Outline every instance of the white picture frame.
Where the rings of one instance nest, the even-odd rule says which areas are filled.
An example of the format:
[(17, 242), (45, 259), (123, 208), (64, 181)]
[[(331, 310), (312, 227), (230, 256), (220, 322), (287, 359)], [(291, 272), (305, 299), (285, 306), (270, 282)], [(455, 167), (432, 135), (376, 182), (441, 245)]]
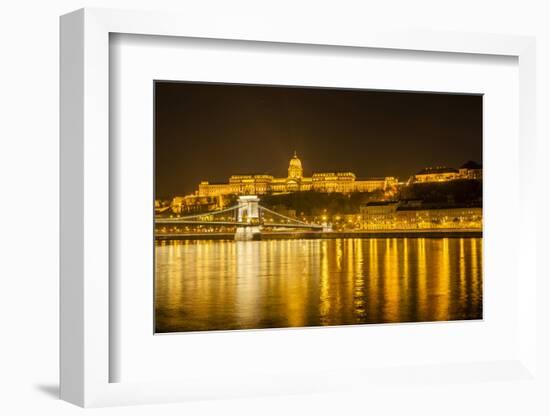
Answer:
[[(520, 208), (521, 220), (518, 242), (518, 270), (522, 270), (522, 278), (517, 295), (519, 342), (518, 355), (500, 363), (485, 362), (456, 366), (451, 363), (419, 369), (423, 379), (433, 378), (435, 373), (444, 373), (448, 380), (459, 379), (477, 382), (484, 378), (471, 375), (476, 371), (496, 371), (519, 381), (536, 377), (536, 298), (535, 239), (536, 219), (529, 208), (534, 203), (535, 135), (535, 39), (528, 37), (458, 33), (400, 32), (367, 29), (357, 32), (310, 31), (306, 34), (298, 30), (251, 23), (249, 27), (234, 28), (231, 23), (220, 20), (206, 28), (188, 15), (96, 9), (83, 9), (61, 17), (61, 319), (61, 398), (84, 407), (189, 400), (199, 398), (236, 397), (270, 394), (332, 391), (343, 388), (338, 379), (351, 370), (342, 369), (320, 382), (317, 374), (297, 376), (286, 370), (278, 376), (259, 380), (237, 380), (230, 374), (223, 374), (216, 380), (206, 378), (171, 382), (111, 383), (109, 372), (110, 362), (117, 359), (109, 348), (110, 267), (109, 250), (109, 174), (111, 161), (109, 155), (109, 37), (112, 33), (324, 45), (339, 47), (376, 48), (449, 53), (502, 55), (517, 57), (519, 64)], [(357, 385), (393, 382), (410, 376), (406, 370), (382, 369), (367, 373), (352, 372)]]

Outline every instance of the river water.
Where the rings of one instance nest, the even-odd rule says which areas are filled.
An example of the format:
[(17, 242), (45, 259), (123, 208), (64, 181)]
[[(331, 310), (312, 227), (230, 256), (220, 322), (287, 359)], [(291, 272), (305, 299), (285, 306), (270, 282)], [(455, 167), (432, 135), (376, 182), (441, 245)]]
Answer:
[(312, 240), (226, 241), (165, 241), (155, 243), (155, 332), (169, 332), (336, 325), (482, 319), (482, 238), (411, 238), (345, 239)]

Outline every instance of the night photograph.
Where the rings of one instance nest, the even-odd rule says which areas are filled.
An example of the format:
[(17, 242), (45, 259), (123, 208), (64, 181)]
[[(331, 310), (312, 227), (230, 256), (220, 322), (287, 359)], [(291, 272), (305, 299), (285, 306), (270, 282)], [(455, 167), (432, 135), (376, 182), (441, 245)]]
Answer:
[(301, 87), (156, 81), (154, 85), (155, 247), (155, 329), (156, 333), (440, 321), (483, 319), (482, 242), (482, 95)]

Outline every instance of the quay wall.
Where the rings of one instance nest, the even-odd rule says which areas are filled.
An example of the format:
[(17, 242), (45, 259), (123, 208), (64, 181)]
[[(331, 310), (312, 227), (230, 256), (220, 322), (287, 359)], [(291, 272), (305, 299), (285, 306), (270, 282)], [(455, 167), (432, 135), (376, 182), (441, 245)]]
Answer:
[[(319, 232), (312, 231), (290, 232), (261, 232), (261, 240), (292, 239), (327, 239), (350, 238), (363, 238), (367, 239), (378, 238), (482, 238), (482, 230), (467, 230), (447, 229), (428, 230), (424, 229), (422, 230), (393, 230), (383, 231), (379, 230), (365, 231)], [(168, 240), (234, 240), (234, 233), (172, 233), (161, 234), (159, 233), (154, 236), (157, 241)]]

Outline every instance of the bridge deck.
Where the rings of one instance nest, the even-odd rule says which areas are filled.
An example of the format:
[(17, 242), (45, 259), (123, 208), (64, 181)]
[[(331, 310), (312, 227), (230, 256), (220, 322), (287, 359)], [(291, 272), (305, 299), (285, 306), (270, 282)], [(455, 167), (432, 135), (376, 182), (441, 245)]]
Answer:
[(203, 221), (175, 219), (166, 219), (155, 219), (155, 224), (182, 224), (205, 225), (227, 225), (232, 226), (241, 225), (243, 224), (238, 222), (232, 221)]
[[(154, 220), (156, 224), (171, 224), (175, 225), (179, 224), (190, 225), (207, 225), (230, 226), (242, 226), (255, 225), (240, 222), (232, 221), (205, 221), (189, 220), (174, 218), (158, 218)], [(265, 227), (282, 228), (293, 228), (316, 229), (323, 229), (323, 225), (311, 224), (296, 224), (260, 222), (258, 225)]]

